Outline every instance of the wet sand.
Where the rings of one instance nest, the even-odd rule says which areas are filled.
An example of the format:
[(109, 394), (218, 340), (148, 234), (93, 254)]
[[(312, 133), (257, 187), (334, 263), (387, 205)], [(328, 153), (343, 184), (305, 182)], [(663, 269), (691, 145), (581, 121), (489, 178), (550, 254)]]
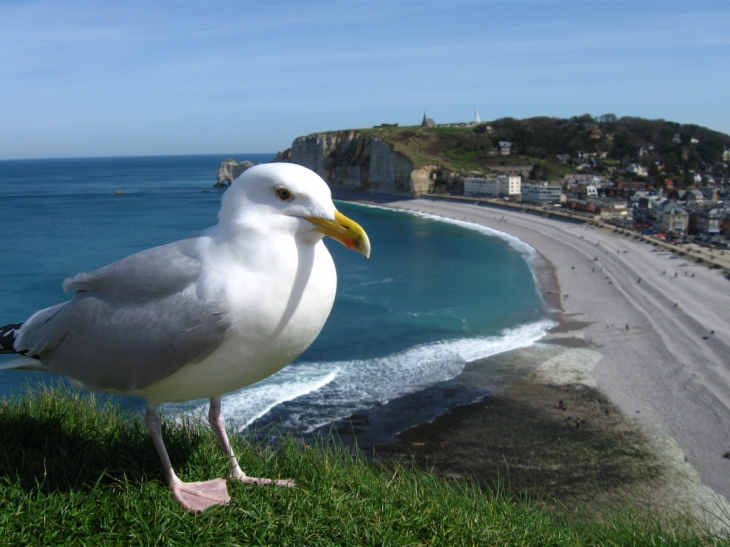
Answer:
[[(448, 477), (469, 475), (485, 483), (500, 482), (519, 494), (525, 492), (571, 508), (634, 504), (647, 508), (704, 515), (729, 514), (726, 498), (730, 496), (730, 459), (724, 456), (730, 448), (730, 280), (688, 257), (678, 257), (609, 228), (551, 219), (514, 210), (423, 198), (396, 200), (379, 199), (383, 205), (472, 222), (514, 235), (534, 247), (545, 261), (537, 267), (539, 284), (560, 325), (540, 344), (470, 364), (451, 388), (487, 393), (471, 404), (458, 406), (430, 422), (406, 429), (383, 444), (368, 436), (368, 424), (389, 414), (381, 408), (339, 424), (340, 434), (361, 433), (363, 447), (374, 446), (383, 457), (407, 457)], [(558, 407), (560, 399), (568, 405), (566, 411)], [(444, 385), (431, 391), (442, 396)], [(420, 394), (421, 405), (429, 394)]]

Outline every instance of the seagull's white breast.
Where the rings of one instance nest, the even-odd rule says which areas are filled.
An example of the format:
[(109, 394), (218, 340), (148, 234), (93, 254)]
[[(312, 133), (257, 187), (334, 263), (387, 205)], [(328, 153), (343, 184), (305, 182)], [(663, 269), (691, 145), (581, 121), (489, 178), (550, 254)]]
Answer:
[(152, 403), (177, 402), (221, 395), (241, 388), (263, 379), (280, 370), (301, 354), (317, 337), (329, 316), (335, 297), (337, 280), (335, 266), (322, 240), (315, 244), (298, 242), (290, 236), (279, 241), (267, 241), (268, 245), (223, 251), (207, 249), (208, 260), (215, 264), (200, 281), (196, 289), (204, 295), (222, 296), (228, 307), (226, 313), (231, 325), (229, 334), (220, 347), (199, 363), (190, 363), (172, 375), (151, 386), (133, 393), (146, 398)]

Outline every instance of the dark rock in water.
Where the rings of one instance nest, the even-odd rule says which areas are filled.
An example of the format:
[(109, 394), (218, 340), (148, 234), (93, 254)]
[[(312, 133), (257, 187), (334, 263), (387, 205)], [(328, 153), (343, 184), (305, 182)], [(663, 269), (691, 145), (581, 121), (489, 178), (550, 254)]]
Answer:
[(220, 164), (217, 174), (217, 183), (213, 186), (218, 187), (229, 186), (232, 182), (246, 170), (254, 165), (251, 161), (246, 161), (238, 162), (235, 160), (228, 158)]
[(271, 161), (271, 163), (284, 162), (291, 162), (292, 149), (290, 148), (283, 151), (279, 151), (276, 155)]

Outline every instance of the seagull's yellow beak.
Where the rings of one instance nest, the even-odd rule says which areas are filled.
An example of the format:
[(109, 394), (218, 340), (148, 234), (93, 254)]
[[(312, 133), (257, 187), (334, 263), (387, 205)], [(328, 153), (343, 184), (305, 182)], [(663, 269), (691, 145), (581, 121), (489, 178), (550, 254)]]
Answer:
[(368, 236), (361, 226), (338, 211), (335, 211), (335, 217), (334, 221), (316, 217), (303, 217), (316, 226), (315, 230), (340, 242), (349, 249), (358, 251), (369, 258), (370, 254), (371, 248)]

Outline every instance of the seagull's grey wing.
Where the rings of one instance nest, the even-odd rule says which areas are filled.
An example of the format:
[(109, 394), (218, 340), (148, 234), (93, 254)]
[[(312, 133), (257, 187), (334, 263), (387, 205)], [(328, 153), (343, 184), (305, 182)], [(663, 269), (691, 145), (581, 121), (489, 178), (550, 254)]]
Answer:
[(88, 388), (100, 390), (111, 389), (124, 392), (146, 387), (168, 376), (187, 364), (198, 362), (214, 351), (225, 338), (229, 324), (225, 307), (221, 301), (201, 299), (192, 287), (202, 271), (202, 266), (196, 257), (191, 239), (138, 253), (90, 274), (81, 274), (65, 282), (65, 289), (78, 291), (73, 300), (36, 313), (22, 326), (16, 339), (16, 349), (38, 357), (46, 370), (78, 380)]
[(197, 256), (196, 245), (197, 238), (191, 238), (166, 245), (149, 249), (132, 255), (90, 273), (81, 273), (64, 281), (63, 288), (65, 292), (103, 291), (109, 296), (119, 300), (130, 301), (141, 301), (151, 298), (159, 298), (182, 290), (197, 280), (203, 268)]

